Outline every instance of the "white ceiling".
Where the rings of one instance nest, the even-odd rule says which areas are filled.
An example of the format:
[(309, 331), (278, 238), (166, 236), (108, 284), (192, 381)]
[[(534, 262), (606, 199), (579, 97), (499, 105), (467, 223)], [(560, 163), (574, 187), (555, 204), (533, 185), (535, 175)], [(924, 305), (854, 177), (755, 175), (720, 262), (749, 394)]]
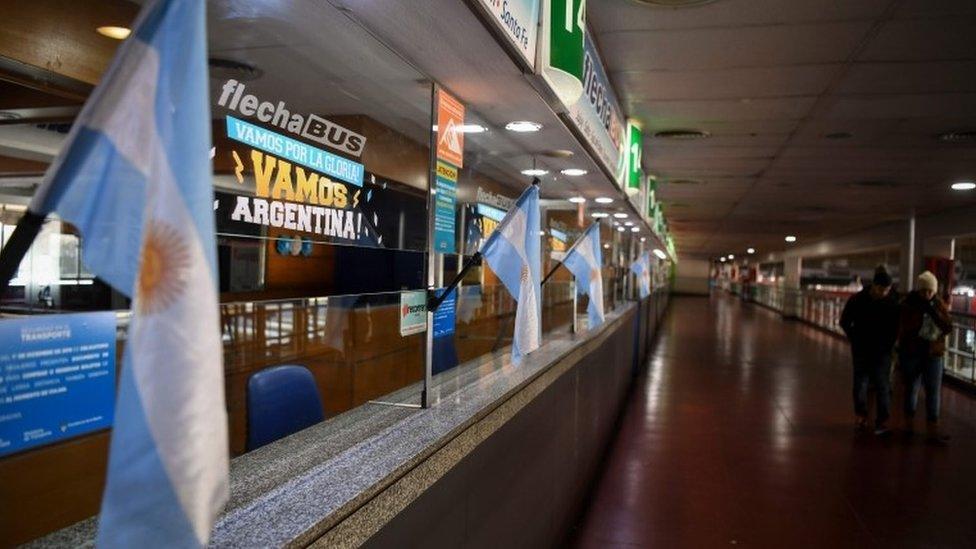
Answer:
[[(634, 0), (589, 0), (588, 17), (625, 110), (643, 124), (645, 131), (645, 168), (659, 176), (661, 196), (681, 254), (710, 255), (740, 252), (750, 246), (766, 251), (784, 249), (783, 235), (794, 234), (806, 243), (917, 213), (927, 213), (976, 202), (976, 198), (948, 190), (950, 181), (976, 178), (976, 145), (943, 145), (933, 137), (947, 130), (976, 129), (976, 0), (719, 0), (703, 6), (676, 9), (645, 6)], [(707, 140), (676, 142), (652, 137), (655, 131), (678, 128), (706, 130), (713, 135)], [(866, 180), (891, 182), (889, 186), (864, 187), (853, 183)], [(829, 140), (825, 133), (851, 132), (850, 139)], [(674, 179), (695, 179), (700, 185), (675, 185)]]

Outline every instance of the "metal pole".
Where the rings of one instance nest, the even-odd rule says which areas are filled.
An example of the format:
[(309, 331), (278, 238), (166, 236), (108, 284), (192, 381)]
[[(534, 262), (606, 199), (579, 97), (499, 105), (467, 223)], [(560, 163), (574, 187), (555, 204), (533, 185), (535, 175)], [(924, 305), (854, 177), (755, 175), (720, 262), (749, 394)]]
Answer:
[[(572, 298), (572, 333), (575, 334), (579, 333), (578, 318), (578, 314), (577, 310), (578, 302), (577, 282), (574, 276), (571, 284)], [(589, 299), (593, 299), (592, 295)]]
[(18, 222), (12, 235), (0, 253), (0, 295), (6, 292), (10, 282), (17, 271), (19, 266), (42, 227), (46, 218), (46, 214), (37, 214), (28, 209)]
[[(429, 306), (429, 300), (434, 291), (436, 265), (434, 248), (435, 204), (436, 197), (434, 193), (435, 188), (436, 150), (437, 132), (430, 132), (429, 155), (428, 192), (427, 214), (428, 218), (427, 241), (426, 283), (427, 287), (428, 303), (426, 318), (424, 380), (421, 395), (421, 408), (429, 408), (431, 404), (430, 390), (432, 386), (433, 349), (433, 311)], [(439, 87), (434, 84), (431, 95), (431, 119), (437, 114)]]

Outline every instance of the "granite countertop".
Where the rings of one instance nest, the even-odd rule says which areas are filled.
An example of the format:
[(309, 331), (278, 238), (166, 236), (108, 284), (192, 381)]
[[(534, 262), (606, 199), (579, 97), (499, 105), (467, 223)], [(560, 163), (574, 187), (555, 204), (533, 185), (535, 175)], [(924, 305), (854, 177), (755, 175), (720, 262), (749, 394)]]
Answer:
[[(476, 359), (433, 377), (430, 409), (369, 403), (232, 460), (230, 500), (213, 528), (212, 547), (265, 547), (310, 542), (337, 523), (486, 414), (578, 346), (600, 334), (633, 307), (629, 302), (607, 314), (607, 321), (600, 329), (573, 335), (564, 327), (548, 335), (545, 345), (525, 358), (520, 366), (511, 365), (508, 349)], [(97, 519), (93, 517), (28, 544), (34, 547), (93, 546)], [(384, 402), (410, 405), (418, 403), (422, 384), (416, 383), (384, 397)]]

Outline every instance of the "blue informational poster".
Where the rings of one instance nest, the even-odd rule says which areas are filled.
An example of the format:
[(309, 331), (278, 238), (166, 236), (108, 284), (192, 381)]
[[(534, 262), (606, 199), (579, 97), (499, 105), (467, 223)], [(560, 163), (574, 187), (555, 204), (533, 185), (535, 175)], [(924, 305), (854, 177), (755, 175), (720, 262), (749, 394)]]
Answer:
[[(456, 317), (457, 291), (455, 288), (451, 293), (442, 303), (434, 313), (433, 318), (433, 337), (436, 338), (453, 335), (455, 331)], [(438, 290), (438, 295), (441, 295), (442, 290)]]
[(81, 314), (45, 315), (0, 321), (0, 456), (110, 427), (113, 419), (116, 370), (116, 317), (114, 311)]
[(457, 192), (456, 187), (457, 170), (451, 165), (438, 161), (435, 181), (436, 185), (434, 219), (434, 251), (440, 253), (456, 253), (455, 236), (456, 228), (455, 213)]

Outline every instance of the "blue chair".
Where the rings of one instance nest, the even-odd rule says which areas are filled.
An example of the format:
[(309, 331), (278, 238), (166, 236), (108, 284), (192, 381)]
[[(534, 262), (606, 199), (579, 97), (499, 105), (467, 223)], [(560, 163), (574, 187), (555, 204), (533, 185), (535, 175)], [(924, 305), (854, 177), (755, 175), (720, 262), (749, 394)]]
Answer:
[(312, 374), (306, 367), (295, 365), (284, 365), (267, 368), (255, 373), (248, 380), (247, 402), (248, 406), (248, 428), (247, 451), (253, 450), (322, 421), (324, 416), (321, 400)]

